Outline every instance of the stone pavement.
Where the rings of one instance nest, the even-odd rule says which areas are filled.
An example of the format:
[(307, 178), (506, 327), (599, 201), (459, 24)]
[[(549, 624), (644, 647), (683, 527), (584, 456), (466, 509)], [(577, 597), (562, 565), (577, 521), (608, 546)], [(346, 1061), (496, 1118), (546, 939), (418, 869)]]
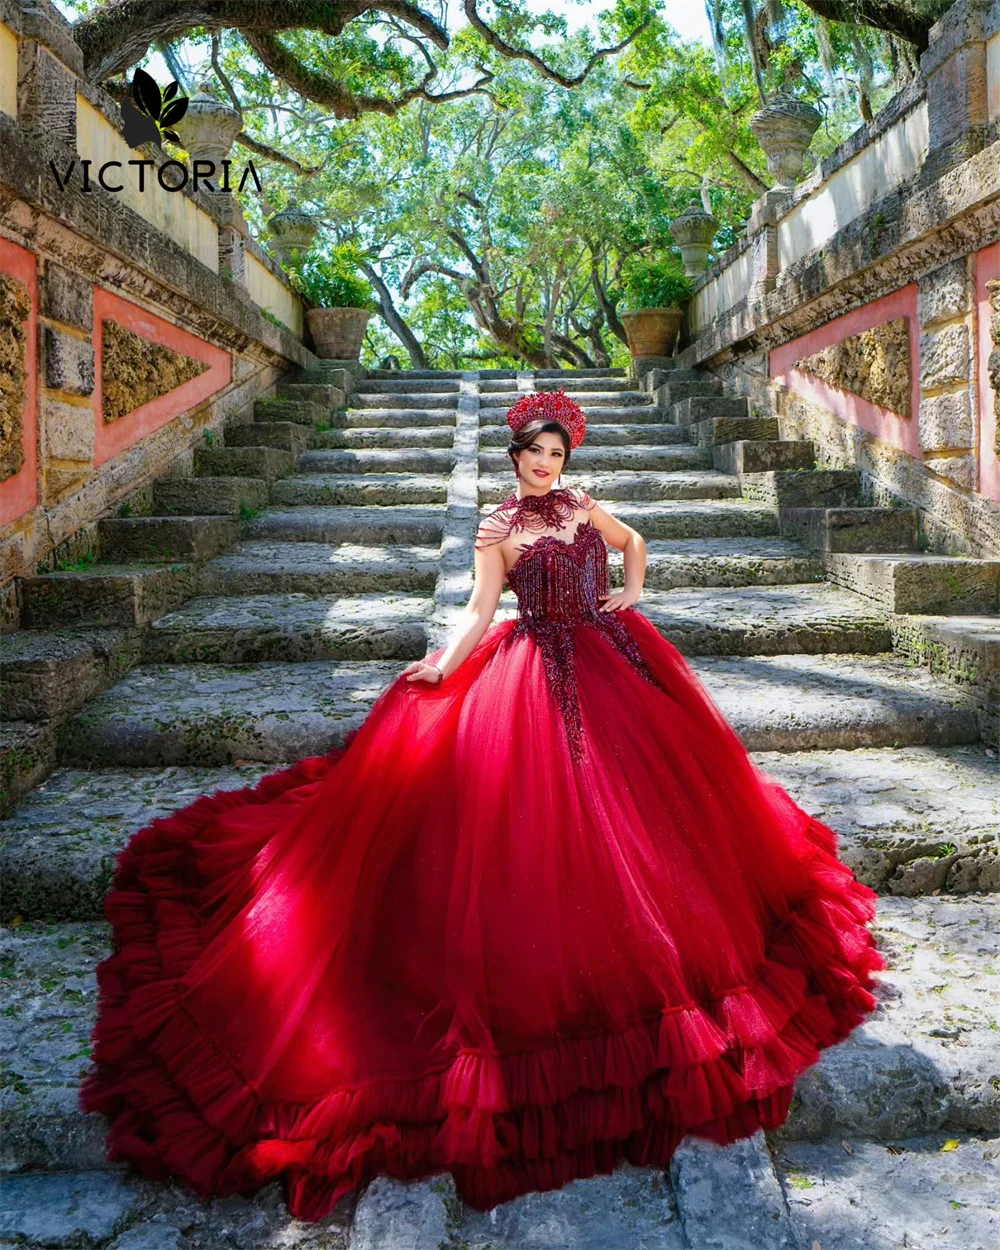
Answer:
[[(982, 1250), (1000, 1243), (1000, 780), (997, 750), (1000, 625), (993, 563), (926, 555), (912, 509), (868, 507), (859, 475), (815, 466), (811, 444), (782, 441), (775, 421), (760, 421), (711, 380), (683, 370), (647, 374), (641, 387), (614, 372), (371, 375), (327, 365), (284, 383), (217, 447), (195, 458), (195, 475), (161, 482), (130, 514), (103, 522), (100, 561), (24, 580), (22, 630), (2, 637), (5, 819), (0, 829), (2, 1015), (0, 1250), (11, 1245), (159, 1250), (273, 1247), (430, 1250)], [(641, 609), (683, 653), (763, 769), (840, 835), (843, 858), (882, 895), (875, 934), (891, 965), (882, 976), (877, 1013), (800, 1078), (786, 1125), (724, 1149), (689, 1137), (666, 1170), (627, 1168), (478, 1213), (460, 1203), (448, 1174), (409, 1187), (382, 1177), (317, 1226), (290, 1219), (277, 1184), (248, 1199), (201, 1202), (176, 1184), (142, 1182), (105, 1162), (103, 1123), (75, 1106), (94, 1014), (94, 967), (108, 948), (102, 904), (118, 851), (134, 830), (203, 792), (248, 785), (279, 764), (338, 745), (402, 666), (440, 644), (471, 590), (472, 542), (480, 516), (510, 491), (503, 417), (518, 393), (564, 385), (588, 411), (588, 437), (566, 476), (647, 537), (649, 558)], [(621, 558), (612, 551), (612, 581), (621, 584)], [(498, 616), (516, 607), (506, 590)]]

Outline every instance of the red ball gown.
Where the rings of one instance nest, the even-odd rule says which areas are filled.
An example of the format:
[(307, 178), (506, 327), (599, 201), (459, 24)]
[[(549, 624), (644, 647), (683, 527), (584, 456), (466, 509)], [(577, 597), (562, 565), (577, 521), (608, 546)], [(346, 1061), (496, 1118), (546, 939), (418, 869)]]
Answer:
[[(664, 1166), (686, 1133), (726, 1143), (786, 1119), (795, 1078), (874, 1010), (874, 972), (886, 966), (869, 930), (876, 898), (838, 858), (834, 831), (807, 814), (755, 764), (680, 654), (637, 609), (597, 610), (608, 590), (607, 543), (588, 515), (591, 496), (563, 491), (577, 524), (524, 545), (507, 577), (520, 605), (517, 617), (493, 622), (464, 662), (440, 684), (395, 678), (343, 746), (266, 776), (254, 787), (208, 795), (136, 832), (120, 855), (106, 907), (114, 951), (101, 965), (92, 1065), (79, 1092), (83, 1108), (109, 1117), (108, 1156), (152, 1177), (177, 1176), (203, 1196), (251, 1192), (280, 1177), (293, 1215), (314, 1221), (379, 1172), (410, 1180), (449, 1170), (463, 1199), (478, 1209), (630, 1163)], [(480, 528), (480, 545), (506, 533), (502, 505)]]

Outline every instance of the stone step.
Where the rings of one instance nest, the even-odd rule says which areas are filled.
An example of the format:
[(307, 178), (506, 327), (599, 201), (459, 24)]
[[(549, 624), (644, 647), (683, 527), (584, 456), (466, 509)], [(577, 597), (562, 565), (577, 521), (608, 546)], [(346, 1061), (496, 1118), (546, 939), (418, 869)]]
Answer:
[(753, 757), (758, 767), (778, 781), (804, 809), (831, 827), (838, 835), (840, 856), (864, 883), (882, 893), (904, 896), (932, 895), (937, 891), (964, 895), (974, 891), (1000, 892), (1000, 758), (982, 743), (953, 746), (917, 746), (785, 753), (759, 752)]
[(183, 1192), (159, 1181), (145, 1180), (123, 1168), (107, 1166), (99, 1170), (22, 1171), (5, 1179), (5, 1208), (0, 1214), (0, 1235), (5, 1246), (35, 1248), (107, 1246), (109, 1250), (185, 1250), (196, 1245), (218, 1250), (226, 1246), (282, 1248), (288, 1250), (345, 1249), (354, 1202), (349, 1198), (324, 1220), (311, 1224), (292, 1219), (275, 1183), (254, 1197), (202, 1201), (190, 1189)]
[(719, 471), (741, 475), (786, 470), (813, 469), (815, 464), (815, 447), (811, 441), (771, 440), (738, 440), (713, 446), (713, 465)]
[(736, 729), (748, 750), (792, 752), (808, 750), (978, 743), (979, 735), (976, 712), (971, 699), (928, 673), (884, 654), (799, 654), (756, 655), (751, 664), (744, 658), (725, 656), (692, 659), (691, 666), (725, 717)]
[(564, 369), (554, 368), (556, 369), (536, 369), (532, 371), (534, 379), (553, 379), (560, 383), (580, 378), (622, 378), (628, 376), (626, 370), (621, 368), (594, 368)]
[(150, 766), (169, 764), (223, 765), (237, 760), (279, 762), (324, 752), (343, 744), (344, 734), (363, 721), (376, 697), (405, 667), (404, 661), (322, 661), (299, 663), (265, 662), (233, 666), (202, 663), (183, 665), (147, 665), (137, 668), (65, 725), (60, 755), (63, 762), (89, 765)]
[(62, 718), (108, 688), (139, 660), (139, 641), (137, 632), (119, 628), (39, 630), (25, 629), (0, 636), (0, 714), (4, 721), (37, 721)]
[(298, 468), (301, 474), (356, 474), (379, 473), (448, 475), (455, 466), (455, 452), (450, 448), (444, 449), (424, 447), (368, 447), (357, 449), (322, 449), (305, 452), (299, 458)]
[(344, 407), (346, 403), (346, 393), (338, 387), (331, 385), (281, 381), (276, 386), (276, 398), (285, 400), (304, 401), (318, 406), (326, 412)]
[(997, 1021), (1000, 1005), (996, 969), (1000, 946), (997, 903), (993, 897), (881, 898), (873, 928), (890, 968), (879, 972), (878, 1011), (841, 1043), (823, 1052), (818, 1063), (800, 1075), (788, 1120), (772, 1137), (775, 1142), (824, 1139), (834, 1129), (843, 1135), (888, 1140), (952, 1128), (995, 1135), (1000, 1127), (1000, 1091), (997, 1087)]
[(254, 402), (253, 411), (254, 421), (268, 424), (283, 422), (292, 422), (308, 426), (319, 425), (329, 419), (330, 410), (328, 406), (312, 399), (282, 397), (259, 398)]
[(886, 652), (891, 646), (891, 636), (885, 612), (861, 598), (825, 582), (796, 585), (691, 588), (683, 591), (644, 591), (639, 609), (653, 621), (663, 635), (686, 655), (758, 655)]
[(879, 508), (854, 507), (842, 508), (803, 508), (781, 507), (779, 511), (779, 527), (782, 532), (820, 551), (869, 553), (911, 551), (918, 548), (920, 509), (901, 507)]
[(198, 562), (208, 559), (232, 545), (239, 538), (239, 527), (231, 517), (215, 516), (166, 517), (162, 516), (105, 517), (98, 522), (100, 549), (105, 559), (129, 559), (158, 560), (180, 557)]
[(737, 441), (775, 441), (780, 439), (779, 424), (777, 418), (754, 418), (750, 417), (732, 418), (722, 417), (700, 421), (686, 427), (691, 441), (701, 447), (712, 447)]
[[(740, 492), (738, 478), (710, 471), (644, 472), (575, 472), (575, 464), (571, 483), (589, 492), (603, 505), (607, 501), (652, 501), (737, 498)], [(500, 504), (516, 489), (513, 472), (500, 474), (481, 474), (479, 480), (479, 496), (481, 504)], [(276, 491), (287, 484), (280, 483), (275, 486)]]
[(634, 528), (648, 540), (661, 539), (710, 539), (734, 537), (770, 537), (778, 534), (777, 514), (774, 509), (734, 498), (703, 500), (638, 502), (600, 501), (606, 510), (618, 519)]
[(433, 378), (427, 379), (398, 376), (392, 379), (392, 387), (385, 387), (383, 378), (369, 379), (362, 381), (356, 385), (355, 394), (384, 394), (388, 392), (395, 394), (458, 394), (460, 389), (460, 381), (456, 379)]
[[(777, 538), (712, 538), (652, 539), (647, 541), (647, 558), (645, 588), (662, 591), (680, 587), (736, 587), (817, 582), (823, 580), (823, 561), (819, 555), (791, 542)], [(613, 548), (609, 552), (609, 569), (612, 586), (619, 589), (624, 583), (624, 554)]]
[[(973, 891), (1000, 893), (1000, 764), (978, 744), (953, 746), (757, 752), (752, 757), (759, 768), (781, 785), (810, 814), (832, 827), (838, 836), (841, 856), (862, 881), (885, 895), (916, 897), (939, 891), (965, 895)], [(262, 765), (87, 770), (59, 767), (43, 786), (30, 794), (6, 823), (0, 858), (5, 889), (0, 900), (0, 919), (61, 920), (100, 919), (114, 856), (136, 829), (203, 794), (254, 784), (272, 766)], [(401, 600), (387, 611), (383, 642), (404, 652), (420, 643), (420, 616), (409, 617)], [(205, 644), (213, 646), (239, 625), (228, 611), (233, 601), (220, 604), (217, 616), (205, 600), (200, 619)], [(271, 628), (284, 633), (286, 622), (275, 616)], [(248, 599), (243, 610), (262, 620)], [(409, 644), (391, 635), (411, 631)], [(294, 622), (287, 634), (295, 647), (297, 637)], [(956, 791), (964, 797), (959, 811), (953, 802)], [(322, 623), (332, 646), (332, 626)]]
[[(996, 1090), (995, 1018), (1000, 1004), (994, 969), (1000, 950), (995, 901), (973, 898), (881, 899), (873, 930), (891, 965), (878, 974), (877, 1011), (845, 1041), (822, 1052), (819, 1061), (799, 1077), (787, 1123), (767, 1137), (787, 1161), (808, 1142), (869, 1140), (895, 1142), (926, 1133), (995, 1136), (1000, 1126), (1000, 1091)], [(0, 955), (9, 983), (3, 1026), (7, 1063), (2, 1167), (9, 1173), (25, 1169), (91, 1169), (114, 1176), (104, 1154), (105, 1119), (80, 1111), (76, 1092), (88, 1068), (97, 997), (95, 967), (110, 951), (108, 925), (91, 921), (23, 924), (0, 932)], [(521, 1213), (563, 1201), (582, 1185), (578, 1182), (559, 1193), (529, 1195), (494, 1210), (494, 1218), (453, 1208), (456, 1219), (470, 1221), (466, 1245), (523, 1247), (579, 1245), (551, 1238), (542, 1242), (527, 1238), (523, 1224), (509, 1240), (504, 1222)], [(703, 1197), (716, 1165), (729, 1167), (757, 1146), (764, 1163), (763, 1134), (753, 1135), (706, 1162), (702, 1142), (688, 1142), (671, 1163), (670, 1177), (681, 1206), (694, 1200), (684, 1192), (699, 1176)], [(358, 1241), (370, 1224), (359, 1204), (352, 1246), (436, 1246), (444, 1241)], [(652, 1180), (661, 1170), (622, 1169), (613, 1177)], [(673, 1243), (680, 1250), (705, 1249), (713, 1243), (686, 1237)], [(634, 1220), (641, 1200), (634, 1195), (618, 1220)], [(715, 1242), (715, 1246), (771, 1247), (756, 1240)], [(494, 1228), (490, 1242), (480, 1241), (475, 1229), (481, 1229)], [(238, 1205), (232, 1198), (224, 1204), (230, 1221)], [(847, 1243), (835, 1240), (825, 1243), (838, 1250)], [(948, 1244), (970, 1250), (969, 1243), (952, 1241)], [(405, 1212), (405, 1203), (395, 1201), (392, 1209)], [(693, 1233), (696, 1210), (689, 1213)]]
[(708, 395), (690, 397), (671, 404), (668, 410), (669, 419), (678, 425), (692, 425), (714, 418), (746, 419), (749, 415), (749, 407), (747, 399)]
[(58, 722), (53, 720), (37, 722), (23, 721), (8, 721), (4, 719), (0, 724), (0, 816), (6, 816), (28, 792), (41, 783), (55, 765), (58, 741)]
[(778, 507), (845, 507), (858, 506), (861, 502), (862, 485), (860, 471), (852, 469), (802, 469), (743, 474), (740, 479), (744, 498)]
[(227, 476), (256, 479), (271, 483), (294, 471), (296, 463), (295, 453), (268, 446), (248, 446), (196, 447), (194, 453), (194, 476), (215, 478)]
[(307, 507), (286, 509), (269, 508), (250, 521), (246, 528), (248, 537), (273, 541), (342, 543), (438, 545), (442, 539), (445, 507), (443, 503), (414, 505), (384, 506)]
[[(175, 666), (147, 665), (134, 670), (65, 725), (61, 739), (61, 762), (88, 766), (221, 765), (237, 760), (280, 762), (341, 746), (345, 732), (362, 722), (375, 699), (405, 666), (402, 662), (324, 662), (256, 663), (235, 667), (201, 663)], [(731, 655), (695, 658), (692, 665), (720, 709), (752, 750), (790, 750), (881, 745), (973, 742), (979, 737), (975, 710), (965, 696), (927, 674), (881, 656), (797, 654), (763, 655), (766, 637), (748, 652), (755, 655), (753, 665)], [(677, 612), (683, 628), (688, 616)]]
[[(772, 656), (782, 654), (873, 653), (888, 652), (892, 641), (886, 612), (859, 597), (822, 581), (787, 585), (748, 584), (736, 586), (688, 585), (668, 590), (645, 588), (637, 607), (684, 656)], [(499, 603), (504, 613), (516, 614), (516, 599), (512, 590), (506, 587)]]
[[(571, 398), (588, 414), (610, 409), (651, 406), (651, 398), (646, 392), (630, 390), (617, 391), (576, 391)], [(489, 392), (480, 395), (480, 404), (481, 408), (499, 407), (507, 409), (523, 396), (515, 388), (508, 392), (494, 393)]]
[(708, 382), (719, 381), (710, 374), (700, 369), (688, 368), (675, 368), (653, 367), (643, 369), (638, 380), (643, 389), (650, 391), (655, 391), (665, 384), (673, 382)]
[(289, 421), (267, 422), (255, 421), (248, 424), (226, 426), (224, 434), (226, 447), (269, 447), (296, 454), (316, 444), (317, 435), (315, 427)]
[[(892, 1142), (867, 1140), (851, 1134), (849, 1156), (840, 1136), (809, 1142), (786, 1139), (774, 1144), (775, 1167), (788, 1198), (799, 1246), (833, 1250), (896, 1250), (900, 1247), (947, 1246), (962, 1250), (990, 1250), (998, 1236), (997, 1142), (987, 1134), (971, 1134), (956, 1129), (912, 1137), (894, 1136)], [(950, 1138), (947, 1156), (940, 1154)]]
[[(645, 446), (578, 447), (572, 454), (571, 467), (574, 474), (586, 472), (673, 472), (687, 470), (712, 470), (712, 460), (709, 450), (684, 444), (663, 447)], [(499, 474), (512, 463), (505, 451), (479, 453), (479, 468), (482, 473)]]
[[(457, 409), (458, 394), (421, 394), (417, 396), (407, 392), (394, 393), (382, 391), (375, 393), (364, 393), (354, 392), (348, 398), (348, 408), (358, 410), (372, 409), (381, 411), (418, 408), (422, 410)], [(415, 403), (415, 399), (419, 399), (419, 404)]]
[(298, 370), (294, 378), (288, 378), (288, 384), (333, 386), (347, 396), (362, 378), (363, 372), (356, 366), (352, 369), (347, 369), (332, 362)]
[(674, 403), (679, 403), (689, 398), (708, 396), (721, 396), (723, 392), (722, 383), (717, 379), (701, 377), (696, 379), (688, 378), (677, 378), (675, 374), (669, 376), (655, 391), (655, 400), (660, 406), (667, 408)]
[(154, 483), (154, 510), (164, 515), (213, 516), (239, 517), (265, 506), (269, 499), (269, 484), (262, 479), (226, 477), (162, 478)]
[[(588, 430), (593, 424), (654, 425), (664, 424), (664, 411), (652, 404), (619, 407), (583, 408), (587, 418)], [(503, 405), (481, 407), (479, 413), (480, 427), (499, 426), (509, 430), (506, 418), (507, 410), (518, 399), (517, 395), (508, 397), (510, 402)]]
[(1000, 560), (986, 560), (930, 554), (884, 553), (867, 554), (828, 552), (823, 555), (827, 578), (895, 613), (922, 613), (960, 615), (973, 615), (1000, 611)]
[(602, 378), (592, 377), (576, 377), (561, 379), (536, 377), (533, 384), (535, 392), (555, 392), (561, 390), (576, 397), (579, 392), (591, 394), (602, 393), (615, 393), (629, 391), (633, 388), (632, 380), (626, 377), (608, 377)]
[(198, 592), (203, 595), (235, 595), (304, 594), (311, 595), (358, 594), (364, 592), (416, 592), (433, 593), (440, 564), (440, 546), (334, 544), (303, 541), (282, 542), (253, 540), (240, 543), (235, 549), (201, 566)]
[(979, 703), (983, 717), (984, 738), (1000, 747), (1000, 616), (991, 614), (979, 616), (894, 615), (890, 617), (894, 649), (911, 662), (929, 667), (930, 671), (968, 691)]
[(460, 380), (463, 376), (463, 372), (457, 371), (409, 369), (405, 370), (375, 369), (368, 372), (368, 380), (439, 380), (443, 381)]
[(312, 446), (323, 449), (410, 448), (453, 448), (455, 437), (455, 425), (434, 425), (422, 427), (365, 427), (326, 429), (315, 434)]
[(479, 397), (486, 395), (500, 393), (511, 396), (511, 403), (518, 397), (533, 390), (533, 383), (529, 384), (529, 388), (523, 391), (519, 390), (518, 379), (514, 373), (509, 373), (500, 378), (481, 379), (478, 384)]
[(21, 578), (22, 626), (33, 631), (74, 624), (140, 626), (148, 623), (190, 597), (196, 584), (197, 566), (187, 562), (122, 564), (102, 563), (77, 571), (65, 571)]
[[(654, 445), (675, 446), (686, 442), (686, 431), (674, 425), (661, 423), (642, 424), (638, 423), (588, 423), (586, 434), (586, 446), (592, 449), (598, 447), (625, 447)], [(502, 425), (485, 425), (480, 428), (480, 448), (491, 447), (505, 448), (511, 436), (511, 431), (505, 420)], [(581, 449), (573, 453), (575, 461)]]
[(326, 420), (333, 429), (367, 428), (401, 428), (454, 426), (456, 413), (454, 409), (417, 409), (413, 408), (385, 409), (366, 408), (342, 411), (330, 414)]
[(293, 476), (274, 483), (271, 490), (271, 499), (274, 504), (285, 506), (434, 504), (447, 502), (447, 478), (429, 474), (373, 473), (363, 474), (308, 474)]
[(398, 591), (322, 594), (311, 587), (309, 592), (253, 592), (245, 594), (191, 599), (177, 611), (160, 618), (144, 636), (144, 662), (239, 664), (273, 660), (291, 662), (321, 660), (377, 660), (422, 658), (428, 651), (426, 617), (432, 609), (432, 598)]

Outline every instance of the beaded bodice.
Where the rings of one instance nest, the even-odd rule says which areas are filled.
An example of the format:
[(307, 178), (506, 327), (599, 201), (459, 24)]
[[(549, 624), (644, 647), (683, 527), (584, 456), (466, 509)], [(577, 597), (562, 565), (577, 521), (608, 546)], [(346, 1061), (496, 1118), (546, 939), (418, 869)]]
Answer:
[[(511, 642), (529, 632), (539, 644), (547, 677), (564, 717), (571, 755), (578, 761), (586, 758), (586, 742), (578, 696), (574, 653), (577, 630), (581, 627), (596, 627), (645, 679), (662, 688), (619, 611), (601, 611), (602, 600), (609, 594), (608, 549), (602, 533), (591, 520), (579, 523), (570, 540), (550, 532), (523, 546), (506, 577), (518, 600), (518, 619), (508, 638)], [(593, 509), (595, 503), (587, 493), (549, 492), (552, 497), (518, 510), (510, 499), (481, 525), (477, 546), (500, 540), (515, 529), (538, 529), (545, 520), (552, 526), (572, 520), (578, 506)]]
[(507, 574), (507, 581), (517, 597), (520, 618), (529, 617), (535, 620), (572, 621), (591, 620), (597, 615), (601, 597), (608, 594), (608, 567), (606, 542), (597, 527), (588, 520), (578, 526), (571, 541), (547, 533), (525, 547)]

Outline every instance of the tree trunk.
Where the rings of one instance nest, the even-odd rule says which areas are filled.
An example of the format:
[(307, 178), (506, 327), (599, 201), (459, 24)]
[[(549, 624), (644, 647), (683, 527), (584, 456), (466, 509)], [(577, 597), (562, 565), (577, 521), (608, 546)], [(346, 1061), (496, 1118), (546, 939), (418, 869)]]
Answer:
[(623, 343), (627, 346), (628, 342), (624, 327), (617, 314), (615, 308), (601, 282), (596, 265), (592, 270), (592, 281), (597, 299), (609, 331)]
[(426, 369), (430, 367), (421, 344), (405, 322), (393, 303), (391, 293), (379, 274), (370, 263), (364, 263), (361, 267), (371, 282), (379, 298), (381, 314), (391, 330), (408, 352), (413, 367), (417, 369)]

